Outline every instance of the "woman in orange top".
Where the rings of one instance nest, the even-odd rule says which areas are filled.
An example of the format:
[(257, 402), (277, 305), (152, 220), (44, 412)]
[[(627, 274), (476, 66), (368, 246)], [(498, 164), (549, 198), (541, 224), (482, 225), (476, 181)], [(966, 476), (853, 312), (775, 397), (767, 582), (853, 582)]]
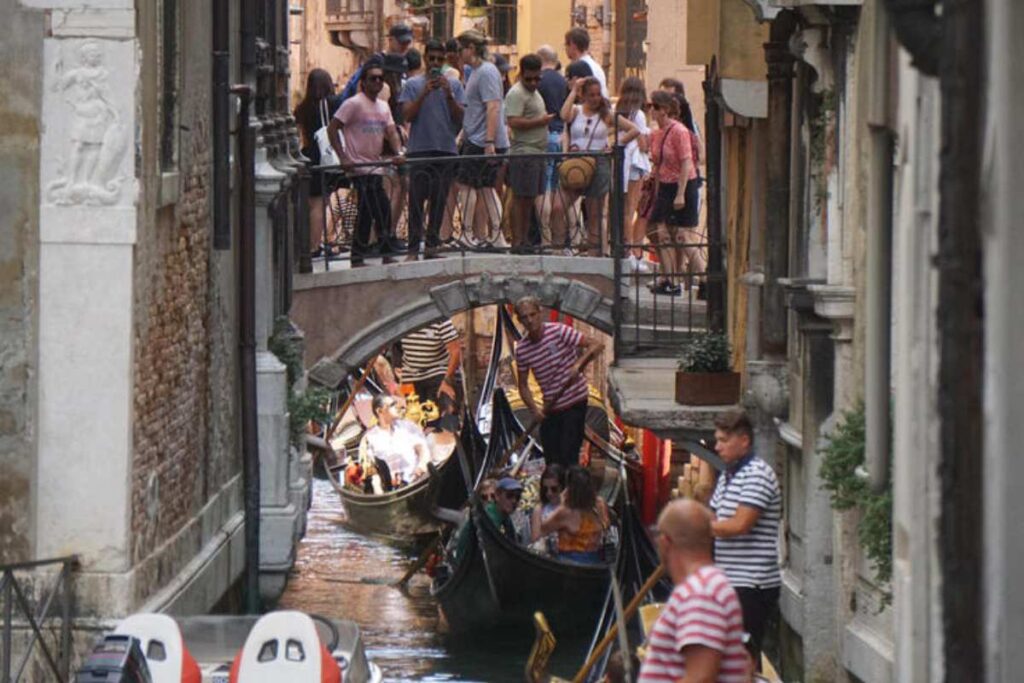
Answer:
[(604, 502), (596, 493), (589, 471), (577, 465), (569, 468), (560, 506), (541, 524), (541, 534), (558, 533), (558, 558), (581, 563), (594, 564), (602, 562), (602, 536), (609, 523), (607, 508)]

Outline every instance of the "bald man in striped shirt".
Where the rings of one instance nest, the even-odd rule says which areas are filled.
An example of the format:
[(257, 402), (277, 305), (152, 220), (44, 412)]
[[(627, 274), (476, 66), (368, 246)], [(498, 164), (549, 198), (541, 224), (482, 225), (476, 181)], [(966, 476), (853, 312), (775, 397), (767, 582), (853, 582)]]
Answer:
[(743, 618), (739, 599), (724, 572), (713, 564), (712, 558), (711, 513), (703, 506), (693, 500), (677, 500), (666, 506), (659, 517), (657, 528), (657, 545), (660, 558), (675, 587), (649, 634), (647, 652), (640, 671), (639, 683), (674, 683), (682, 682), (748, 683), (751, 664), (743, 642)]
[[(527, 334), (515, 347), (519, 393), (529, 410), (540, 423), (540, 438), (546, 463), (559, 463), (566, 467), (577, 464), (584, 436), (588, 392), (588, 384), (581, 372), (589, 360), (603, 349), (603, 344), (564, 324), (545, 322), (539, 301), (533, 297), (524, 297), (515, 304), (515, 311)], [(528, 377), (531, 370), (540, 387), (544, 401), (543, 410), (536, 402), (529, 387)]]

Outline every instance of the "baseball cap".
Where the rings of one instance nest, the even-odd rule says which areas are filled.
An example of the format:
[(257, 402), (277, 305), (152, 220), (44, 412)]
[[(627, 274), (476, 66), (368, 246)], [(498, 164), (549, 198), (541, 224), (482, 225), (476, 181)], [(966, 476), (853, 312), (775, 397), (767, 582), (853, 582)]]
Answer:
[(508, 60), (504, 55), (497, 53), (493, 55), (494, 65), (498, 68), (499, 72), (504, 73), (511, 71), (512, 67)]
[(504, 477), (497, 482), (497, 489), (508, 491), (522, 491), (524, 486), (516, 479), (512, 477)]
[(413, 34), (412, 30), (408, 25), (399, 23), (391, 27), (388, 33), (388, 36), (394, 38), (400, 42), (405, 43), (413, 42)]

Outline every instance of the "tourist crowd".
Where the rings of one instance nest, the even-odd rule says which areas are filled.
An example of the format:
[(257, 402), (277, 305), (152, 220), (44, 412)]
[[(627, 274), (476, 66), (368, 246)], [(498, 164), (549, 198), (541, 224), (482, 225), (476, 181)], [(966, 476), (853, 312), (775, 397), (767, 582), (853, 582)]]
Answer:
[[(310, 207), (310, 239), (314, 249), (337, 255), (346, 216), (352, 219), (350, 264), (359, 268), (368, 256), (379, 256), (387, 264), (403, 253), (407, 260), (438, 257), (441, 245), (454, 236), (462, 248), (507, 247), (514, 253), (528, 253), (540, 248), (584, 255), (610, 254), (609, 195), (614, 186), (621, 192), (625, 246), (630, 270), (642, 273), (661, 272), (649, 285), (657, 293), (673, 295), (700, 283), (706, 265), (705, 238), (699, 228), (702, 141), (681, 81), (666, 78), (649, 97), (638, 77), (624, 78), (612, 100), (605, 72), (590, 53), (588, 31), (577, 27), (566, 32), (564, 49), (571, 61), (563, 70), (553, 47), (544, 45), (518, 59), (516, 83), (510, 83), (511, 65), (503, 55), (489, 51), (486, 36), (471, 29), (446, 42), (427, 40), (422, 54), (412, 46), (412, 30), (400, 23), (389, 31), (388, 49), (364, 62), (336, 97), (329, 74), (317, 68), (310, 72), (305, 95), (295, 111), (305, 153), (313, 167)], [(612, 184), (609, 151), (614, 144), (624, 145), (621, 181)], [(339, 165), (345, 173), (327, 181), (320, 165)], [(407, 206), (404, 234), (398, 225)], [(587, 153), (555, 158), (545, 154)]]

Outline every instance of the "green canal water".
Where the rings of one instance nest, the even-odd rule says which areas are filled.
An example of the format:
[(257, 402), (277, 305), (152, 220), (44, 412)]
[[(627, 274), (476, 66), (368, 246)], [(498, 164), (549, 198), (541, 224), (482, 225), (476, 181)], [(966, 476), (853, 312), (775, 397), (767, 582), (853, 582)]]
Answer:
[[(382, 668), (386, 681), (472, 681), (484, 683), (517, 683), (523, 680), (524, 667), (533, 638), (532, 632), (487, 634), (472, 639), (448, 637), (440, 631), (438, 608), (429, 591), (429, 579), (421, 574), (413, 578), (406, 592), (379, 583), (363, 583), (363, 579), (379, 582), (398, 579), (408, 566), (408, 557), (395, 549), (347, 530), (344, 526), (344, 513), (338, 498), (327, 482), (315, 480), (306, 536), (299, 545), (296, 564), (277, 608), (292, 609), (352, 620), (362, 628), (369, 658)], [(560, 641), (552, 660), (551, 673), (570, 678), (584, 658), (587, 643)]]

